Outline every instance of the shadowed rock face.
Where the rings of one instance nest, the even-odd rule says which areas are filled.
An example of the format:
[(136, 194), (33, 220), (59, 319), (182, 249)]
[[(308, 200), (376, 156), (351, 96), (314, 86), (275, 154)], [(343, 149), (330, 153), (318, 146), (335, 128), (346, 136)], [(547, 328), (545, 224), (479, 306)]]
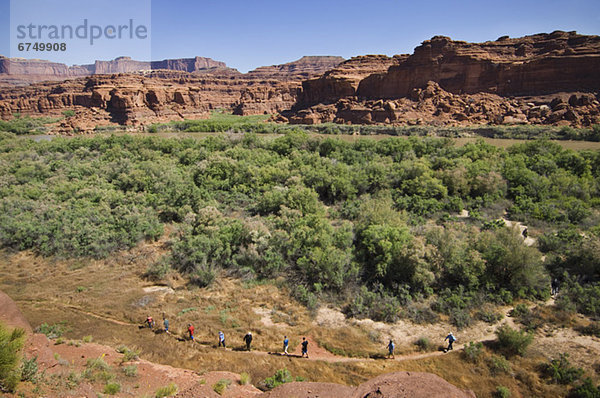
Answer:
[(468, 43), (438, 36), (426, 41), (414, 50), (414, 54), (393, 57), (377, 56), (354, 57), (318, 78), (303, 82), (302, 91), (291, 111), (283, 114), (290, 122), (311, 124), (327, 122), (367, 124), (429, 124), (458, 125), (478, 123), (507, 124), (543, 124), (587, 126), (600, 122), (600, 110), (597, 94), (600, 89), (600, 37), (579, 35), (574, 32), (558, 32), (513, 39), (504, 37), (493, 42)]

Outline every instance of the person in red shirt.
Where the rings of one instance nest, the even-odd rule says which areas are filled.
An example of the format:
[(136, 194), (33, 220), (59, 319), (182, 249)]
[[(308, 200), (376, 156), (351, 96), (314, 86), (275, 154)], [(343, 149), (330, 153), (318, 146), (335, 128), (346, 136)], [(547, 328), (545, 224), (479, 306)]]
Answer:
[(194, 339), (194, 326), (190, 324), (188, 324), (188, 331), (190, 339), (193, 345)]

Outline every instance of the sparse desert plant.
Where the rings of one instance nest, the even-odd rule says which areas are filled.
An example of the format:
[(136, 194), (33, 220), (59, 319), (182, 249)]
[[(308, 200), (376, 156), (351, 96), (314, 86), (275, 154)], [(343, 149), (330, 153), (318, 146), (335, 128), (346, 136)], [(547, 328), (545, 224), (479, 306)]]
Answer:
[(76, 114), (74, 110), (65, 110), (61, 113), (67, 118), (75, 116), (75, 114)]
[(507, 325), (503, 325), (496, 330), (497, 340), (500, 350), (504, 351), (508, 355), (519, 355), (523, 356), (526, 352), (528, 347), (533, 341), (533, 334), (513, 329)]
[(582, 327), (578, 329), (582, 334), (587, 335), (598, 337), (600, 337), (600, 321), (593, 321), (595, 322), (591, 322), (589, 325)]
[(213, 390), (220, 395), (222, 395), (232, 382), (230, 379), (222, 379), (213, 385)]
[(517, 318), (525, 316), (530, 314), (531, 311), (527, 305), (523, 303), (520, 303), (515, 306), (510, 315)]
[(37, 382), (38, 370), (37, 355), (29, 359), (24, 358), (22, 362), (20, 371), (21, 373), (21, 381)]
[(245, 372), (242, 372), (240, 375), (240, 383), (241, 385), (245, 385), (249, 384), (251, 379), (249, 374)]
[(14, 391), (20, 379), (19, 365), (19, 353), (23, 346), (25, 337), (24, 338), (25, 333), (23, 329), (16, 328), (11, 331), (2, 323), (0, 323), (0, 386), (3, 390), (10, 391)]
[(124, 345), (120, 345), (116, 350), (123, 355), (122, 360), (121, 358), (121, 363), (133, 361), (139, 359), (139, 355), (141, 352), (141, 350), (137, 350), (131, 349), (128, 347)]
[(63, 333), (67, 331), (65, 326), (67, 322), (61, 322), (56, 324), (50, 325), (46, 323), (42, 323), (40, 326), (35, 329), (35, 332), (44, 334), (50, 339), (55, 339), (61, 337)]
[(91, 343), (93, 340), (93, 336), (89, 335), (82, 337), (82, 341), (85, 343)]
[(465, 345), (464, 350), (463, 350), (465, 358), (469, 361), (475, 363), (479, 361), (483, 353), (483, 344), (480, 342), (473, 343), (475, 342), (471, 341), (470, 340), (469, 344)]
[(161, 398), (174, 396), (178, 391), (178, 386), (174, 383), (170, 383), (169, 385), (159, 388), (155, 393), (155, 398)]
[(450, 322), (460, 330), (463, 329), (471, 324), (472, 320), (471, 316), (468, 310), (458, 309), (450, 313)]
[(136, 377), (137, 375), (138, 369), (136, 365), (127, 365), (129, 366), (125, 366), (122, 368), (124, 373), (127, 377)]
[(543, 374), (551, 379), (553, 383), (562, 384), (569, 384), (581, 378), (584, 373), (584, 369), (572, 366), (569, 360), (569, 353), (561, 353), (558, 358), (553, 359), (548, 363), (542, 365)]
[(121, 385), (118, 383), (109, 383), (107, 384), (106, 384), (103, 391), (104, 391), (104, 394), (110, 395), (114, 395), (120, 392), (121, 390)]

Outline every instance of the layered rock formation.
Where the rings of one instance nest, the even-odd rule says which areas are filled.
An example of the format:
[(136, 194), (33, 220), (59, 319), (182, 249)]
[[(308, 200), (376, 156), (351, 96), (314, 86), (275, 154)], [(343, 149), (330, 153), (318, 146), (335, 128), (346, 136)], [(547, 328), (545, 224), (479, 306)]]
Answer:
[(315, 75), (320, 75), (344, 62), (344, 58), (336, 56), (304, 56), (298, 60), (280, 65), (264, 66), (248, 72), (248, 76), (259, 78), (275, 78), (279, 77), (288, 79), (293, 76), (305, 79), (309, 78)]
[(600, 37), (579, 35), (574, 32), (556, 32), (514, 39), (503, 37), (495, 41), (475, 44), (452, 40), (440, 35), (424, 42), (409, 56), (354, 58), (316, 79), (304, 81), (303, 90), (291, 112), (283, 113), (293, 123), (317, 123), (333, 121), (339, 123), (444, 124), (501, 123), (526, 123), (586, 126), (600, 122), (600, 111), (597, 93), (600, 89)]
[(180, 59), (170, 59), (152, 62), (134, 60), (129, 57), (120, 57), (110, 61), (97, 61), (93, 64), (68, 66), (64, 64), (35, 59), (11, 58), (0, 56), (0, 82), (16, 83), (22, 85), (38, 81), (52, 80), (57, 81), (71, 78), (101, 74), (126, 73), (155, 70), (169, 70), (191, 72), (201, 72), (206, 70), (223, 69), (228, 68), (224, 62), (214, 60), (210, 58), (199, 57)]

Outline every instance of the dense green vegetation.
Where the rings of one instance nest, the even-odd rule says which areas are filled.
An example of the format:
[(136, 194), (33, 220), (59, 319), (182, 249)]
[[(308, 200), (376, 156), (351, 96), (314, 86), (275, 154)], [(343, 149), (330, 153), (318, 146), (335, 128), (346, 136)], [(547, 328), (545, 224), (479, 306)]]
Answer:
[(9, 121), (0, 120), (0, 131), (10, 132), (18, 135), (35, 134), (39, 134), (47, 132), (47, 125), (58, 122), (61, 118), (42, 117), (34, 118), (28, 116), (22, 116), (17, 114)]
[(323, 134), (339, 135), (343, 134), (350, 135), (354, 134), (367, 135), (379, 134), (395, 136), (432, 136), (453, 138), (478, 136), (491, 138), (520, 139), (530, 140), (535, 139), (574, 140), (600, 141), (600, 125), (596, 125), (590, 128), (577, 129), (569, 127), (562, 127), (527, 125), (500, 126), (488, 125), (467, 127), (435, 126), (420, 125), (414, 126), (368, 125), (346, 125), (331, 123), (327, 123), (312, 125), (295, 125), (272, 123), (267, 123), (269, 115), (236, 116), (219, 111), (214, 111), (209, 119), (177, 121), (152, 125), (147, 127), (147, 131), (151, 133), (174, 131), (191, 132), (224, 132), (274, 134), (284, 134), (294, 131), (302, 131)]
[[(293, 131), (279, 138), (264, 140), (251, 133), (239, 138), (212, 136), (202, 140), (120, 137), (59, 139), (37, 143), (0, 132), (0, 245), (6, 249), (31, 250), (43, 255), (104, 257), (118, 250), (130, 248), (142, 240), (160, 238), (165, 224), (173, 224), (177, 231), (171, 235), (171, 253), (149, 269), (148, 275), (156, 279), (173, 269), (189, 276), (191, 283), (206, 287), (222, 272), (248, 279), (285, 277), (297, 298), (310, 307), (325, 299), (344, 305), (348, 315), (391, 321), (405, 315), (421, 322), (435, 320), (438, 313), (447, 313), (458, 328), (469, 325), (471, 312), (486, 302), (507, 303), (516, 298), (541, 298), (549, 296), (550, 277), (559, 277), (578, 311), (596, 314), (600, 309), (600, 233), (599, 221), (600, 151), (573, 152), (548, 141), (532, 141), (504, 150), (479, 142), (456, 148), (450, 140), (427, 138), (390, 138), (379, 141), (365, 139), (350, 143), (331, 138), (309, 138), (305, 132)], [(518, 219), (544, 232), (538, 248), (525, 246), (520, 232), (495, 221), (507, 211), (509, 219)], [(578, 289), (585, 289), (587, 302), (577, 302)], [(457, 217), (462, 210), (470, 210), (470, 218)]]

